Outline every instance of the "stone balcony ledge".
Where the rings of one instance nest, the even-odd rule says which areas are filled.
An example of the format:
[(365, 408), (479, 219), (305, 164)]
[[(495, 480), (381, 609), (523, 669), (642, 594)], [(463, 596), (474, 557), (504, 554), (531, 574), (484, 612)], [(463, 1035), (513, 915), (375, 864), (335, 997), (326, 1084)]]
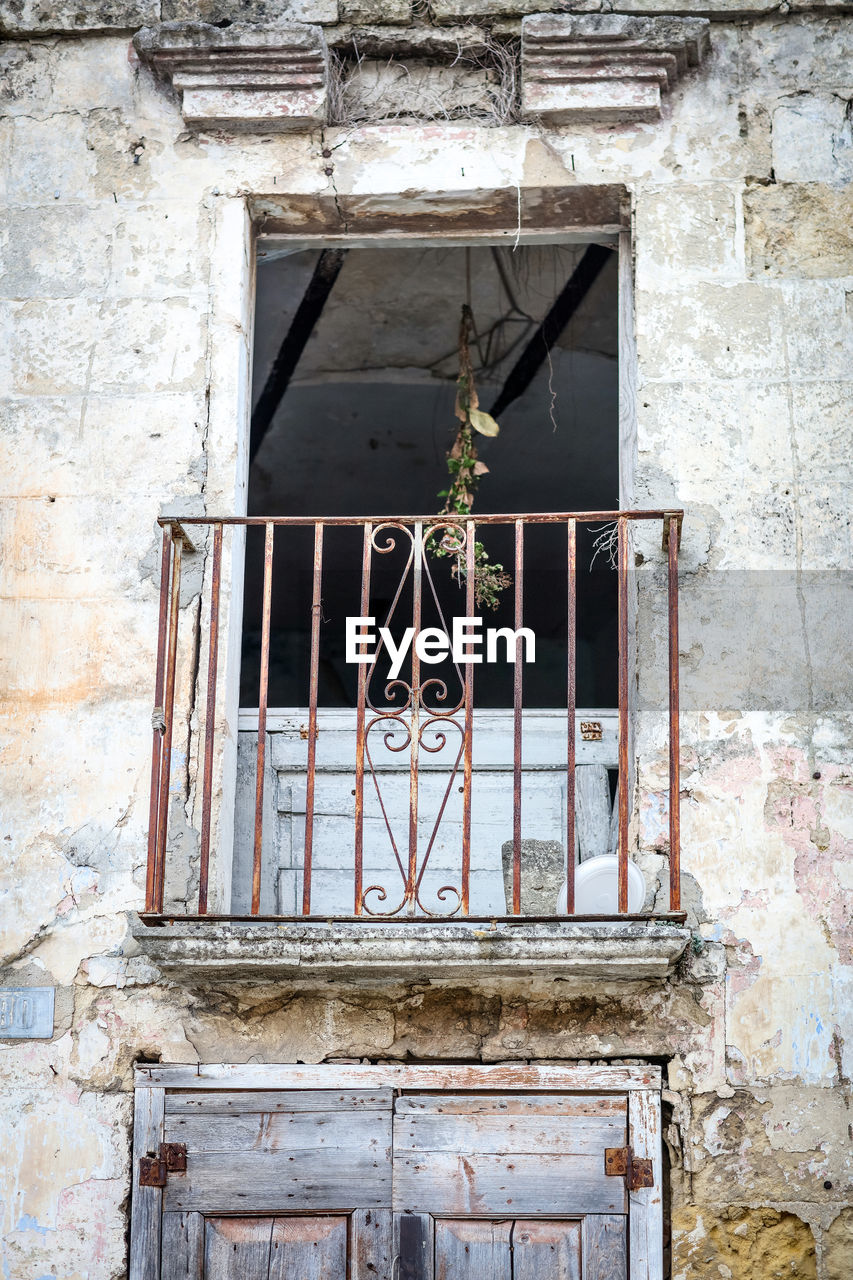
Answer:
[(148, 924), (135, 915), (132, 933), (145, 955), (166, 974), (190, 982), (210, 979), (311, 978), (349, 982), (446, 980), (485, 981), (500, 977), (572, 978), (621, 981), (664, 979), (670, 975), (690, 940), (690, 929), (667, 920), (583, 921), (402, 922), (352, 921), (178, 921)]

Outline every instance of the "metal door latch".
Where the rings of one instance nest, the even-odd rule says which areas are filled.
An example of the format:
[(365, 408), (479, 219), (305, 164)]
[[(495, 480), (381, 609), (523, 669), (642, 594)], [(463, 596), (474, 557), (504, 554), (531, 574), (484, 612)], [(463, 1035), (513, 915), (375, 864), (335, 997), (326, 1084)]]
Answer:
[(165, 1188), (168, 1173), (185, 1173), (187, 1169), (187, 1151), (185, 1143), (160, 1143), (158, 1157), (145, 1156), (139, 1158), (139, 1186)]
[(605, 1174), (609, 1176), (625, 1176), (628, 1190), (633, 1191), (654, 1186), (652, 1159), (636, 1157), (630, 1147), (605, 1149)]

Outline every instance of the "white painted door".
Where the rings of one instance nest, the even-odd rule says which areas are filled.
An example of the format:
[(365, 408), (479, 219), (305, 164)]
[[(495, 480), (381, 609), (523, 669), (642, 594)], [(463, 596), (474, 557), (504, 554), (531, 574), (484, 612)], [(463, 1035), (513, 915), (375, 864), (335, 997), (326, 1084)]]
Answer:
[[(353, 845), (355, 813), (356, 712), (322, 709), (318, 714), (312, 878), (312, 912), (321, 916), (353, 914)], [(270, 712), (266, 761), (262, 902), (262, 913), (293, 915), (301, 910), (305, 817), (308, 711)], [(470, 907), (471, 915), (504, 915), (506, 910), (501, 850), (513, 834), (513, 713), (487, 709), (474, 714)], [(392, 911), (402, 894), (403, 882), (397, 855), (405, 868), (408, 854), (409, 756), (403, 728), (388, 722), (368, 737), (364, 800), (364, 886), (379, 886), (365, 897), (365, 907), (379, 914)], [(418, 834), (419, 868), (426, 861), (420, 897), (426, 909), (439, 915), (452, 912), (456, 902), (452, 891), (439, 898), (441, 888), (460, 885), (462, 800), (461, 735), (445, 722), (438, 722), (419, 756)], [(524, 712), (521, 796), (523, 838), (565, 844), (567, 727), (565, 711), (529, 710)], [(581, 710), (576, 715), (576, 829), (580, 859), (616, 848), (607, 770), (616, 767), (618, 731), (615, 711)], [(248, 911), (254, 825), (257, 714), (241, 711), (232, 911)]]

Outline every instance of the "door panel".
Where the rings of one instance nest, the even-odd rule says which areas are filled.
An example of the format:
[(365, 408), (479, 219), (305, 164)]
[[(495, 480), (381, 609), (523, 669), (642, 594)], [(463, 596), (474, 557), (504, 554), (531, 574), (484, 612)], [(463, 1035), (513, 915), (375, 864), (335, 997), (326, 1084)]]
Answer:
[(603, 1147), (601, 1157), (547, 1156), (513, 1153), (507, 1156), (459, 1156), (443, 1153), (421, 1152), (415, 1157), (394, 1159), (394, 1208), (401, 1209), (428, 1206), (431, 1212), (443, 1215), (502, 1215), (516, 1208), (525, 1215), (552, 1217), (558, 1214), (623, 1213), (628, 1210), (624, 1181), (604, 1175)]
[(270, 1250), (273, 1225), (273, 1218), (210, 1218), (205, 1221), (204, 1280), (269, 1280)]
[(272, 1109), (269, 1093), (233, 1093), (222, 1098), (203, 1094), (191, 1108), (189, 1102), (166, 1109), (165, 1140), (187, 1146), (187, 1173), (170, 1177), (164, 1192), (165, 1211), (195, 1210), (209, 1214), (307, 1212), (325, 1213), (391, 1207), (391, 1090), (332, 1093), (308, 1091), (298, 1097), (283, 1095)]
[(578, 1221), (529, 1221), (507, 1220), (491, 1221), (462, 1219), (458, 1220), (438, 1220), (435, 1225), (435, 1280), (506, 1280), (581, 1280), (581, 1227)]
[[(582, 1236), (580, 1223), (569, 1221), (515, 1222), (513, 1241), (513, 1280), (581, 1280), (581, 1275), (588, 1276), (588, 1268), (582, 1268)], [(619, 1280), (625, 1280), (624, 1274)]]
[(342, 1217), (276, 1219), (273, 1227), (269, 1276), (269, 1280), (347, 1280), (347, 1220)]
[(509, 1221), (462, 1220), (438, 1220), (435, 1224), (435, 1280), (512, 1280), (510, 1241), (514, 1224)]
[(583, 1236), (584, 1280), (625, 1280), (628, 1274), (627, 1263), (627, 1251), (626, 1218), (621, 1216), (591, 1215), (583, 1220)]
[(162, 1263), (159, 1273), (160, 1280), (203, 1280), (204, 1265), (205, 1221), (202, 1215), (196, 1212), (184, 1213), (163, 1213), (161, 1240), (160, 1244)]
[(164, 1218), (162, 1280), (348, 1280), (348, 1222), (344, 1216), (321, 1216), (284, 1218), (258, 1217), (212, 1217), (205, 1219), (199, 1214), (167, 1214)]
[[(382, 1280), (386, 1277), (392, 1278), (393, 1260), (396, 1252), (393, 1237), (393, 1218), (390, 1209), (363, 1209), (354, 1211), (351, 1216), (350, 1280)], [(399, 1280), (395, 1272), (393, 1280)]]
[(627, 1108), (625, 1098), (548, 1098), (481, 1095), (477, 1097), (428, 1095), (400, 1098), (395, 1109), (394, 1136), (393, 1206), (396, 1211), (415, 1210), (456, 1217), (463, 1214), (544, 1217), (626, 1213), (628, 1205), (624, 1181), (605, 1175), (604, 1148), (626, 1144)]
[(350, 1113), (343, 1123), (337, 1122), (337, 1113), (316, 1112), (312, 1113), (251, 1113), (244, 1115), (195, 1115), (179, 1118), (167, 1118), (168, 1140), (184, 1142), (188, 1149), (200, 1154), (222, 1154), (315, 1152), (327, 1147), (346, 1154), (344, 1159), (349, 1159), (353, 1153), (378, 1148), (381, 1132), (377, 1125), (375, 1112)]

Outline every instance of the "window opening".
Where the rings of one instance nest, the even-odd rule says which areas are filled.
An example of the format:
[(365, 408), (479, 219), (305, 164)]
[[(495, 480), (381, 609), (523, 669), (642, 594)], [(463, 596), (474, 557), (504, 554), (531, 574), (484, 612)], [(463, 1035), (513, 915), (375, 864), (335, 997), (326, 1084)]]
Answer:
[[(618, 499), (617, 256), (614, 248), (583, 244), (333, 247), (283, 246), (261, 242), (258, 258), (249, 515), (431, 515), (441, 510), (448, 481), (446, 458), (459, 424), (454, 415), (460, 309), (467, 302), (473, 312), (472, 361), (482, 411), (493, 412), (501, 428), (497, 438), (476, 437), (479, 457), (486, 467), (472, 509), (477, 514), (616, 509)], [(268, 698), (270, 707), (304, 707), (308, 704), (313, 530), (280, 530), (276, 543)], [(524, 668), (525, 707), (565, 706), (565, 532), (559, 527), (531, 526), (525, 544), (525, 622), (537, 636), (536, 662)], [(606, 553), (596, 555), (597, 528), (578, 526), (577, 706), (614, 707), (617, 701), (616, 579)], [(321, 707), (355, 707), (358, 667), (345, 661), (344, 619), (359, 614), (360, 530), (329, 528), (325, 535), (318, 702)], [(244, 617), (241, 706), (257, 706), (263, 573), (263, 529), (248, 530)], [(482, 709), (512, 706), (513, 667), (502, 663), (477, 666), (476, 705)], [(374, 567), (371, 609), (380, 625), (400, 579), (403, 546)], [(512, 527), (496, 527), (479, 532), (492, 560), (512, 568)], [(464, 612), (464, 593), (446, 572), (435, 575), (439, 601), (447, 617)], [(486, 626), (513, 626), (513, 587), (508, 588), (495, 611), (482, 610)], [(450, 663), (432, 668), (429, 675), (449, 680)], [(397, 615), (404, 618), (410, 598), (404, 589)]]

